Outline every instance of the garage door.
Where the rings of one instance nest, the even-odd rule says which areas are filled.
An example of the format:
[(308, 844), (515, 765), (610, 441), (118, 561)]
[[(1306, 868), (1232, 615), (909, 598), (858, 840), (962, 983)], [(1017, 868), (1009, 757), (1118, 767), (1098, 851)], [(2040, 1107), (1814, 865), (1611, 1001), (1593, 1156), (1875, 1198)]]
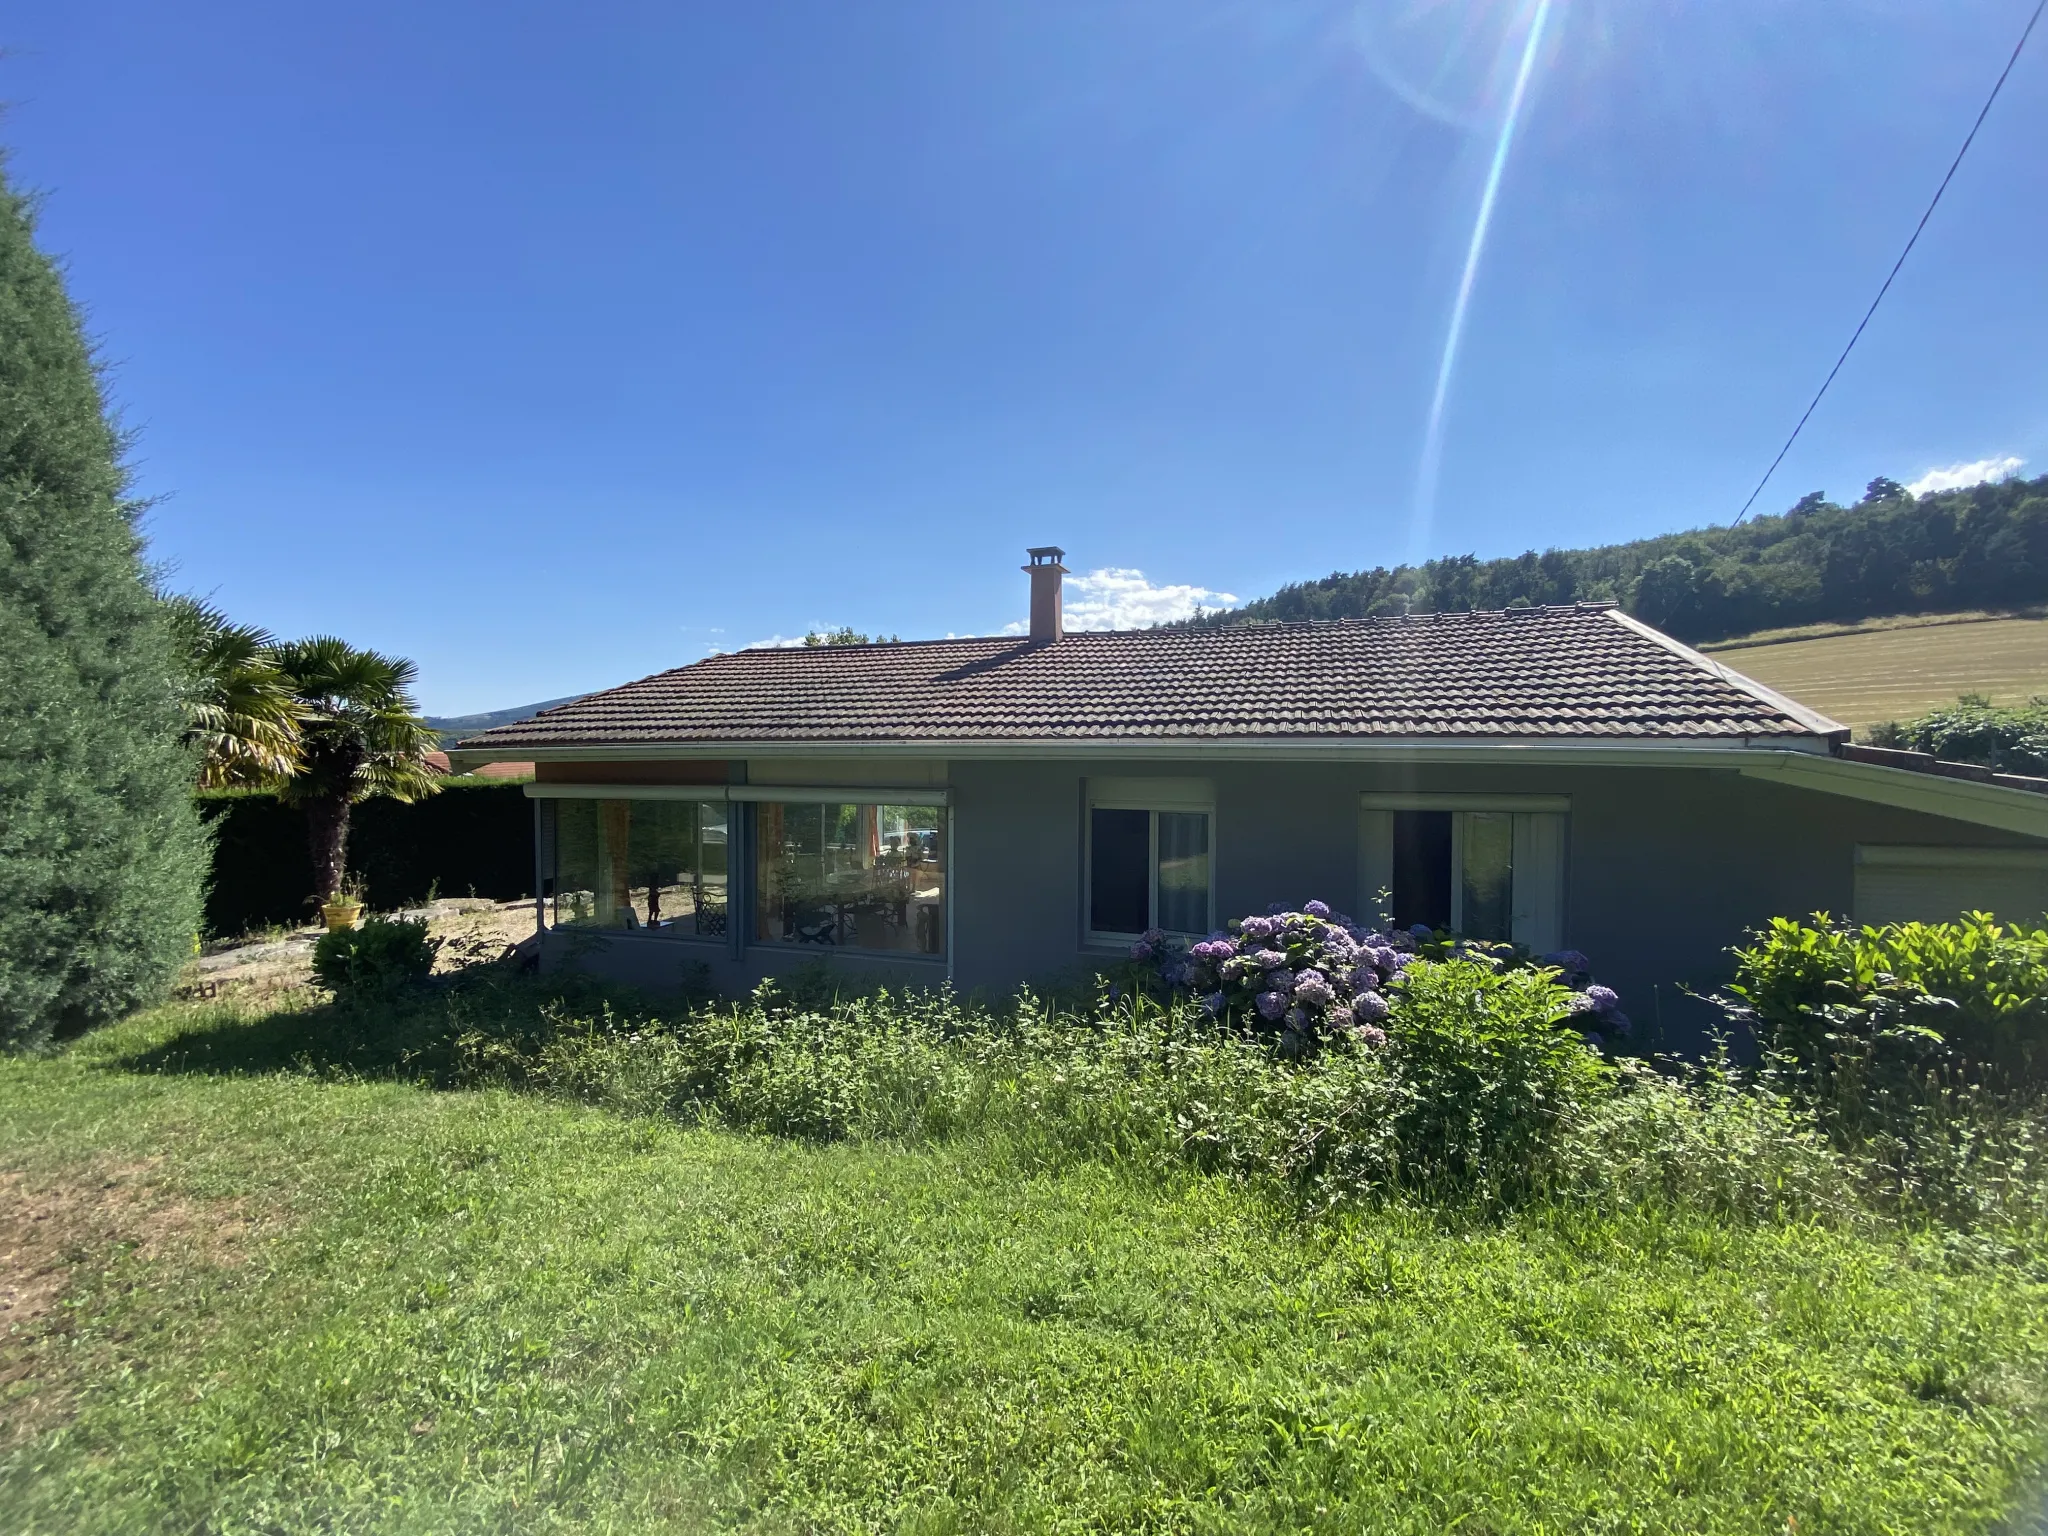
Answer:
[(2039, 922), (2048, 910), (2048, 851), (1863, 845), (1857, 848), (1854, 890), (1854, 917), (1863, 923), (1948, 920), (1965, 911), (1981, 910), (2007, 921)]

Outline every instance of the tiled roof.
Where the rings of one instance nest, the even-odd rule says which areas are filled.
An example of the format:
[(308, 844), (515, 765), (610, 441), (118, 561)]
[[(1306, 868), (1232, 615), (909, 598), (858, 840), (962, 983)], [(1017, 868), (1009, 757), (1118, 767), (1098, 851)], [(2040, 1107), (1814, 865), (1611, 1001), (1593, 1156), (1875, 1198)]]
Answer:
[(1071, 633), (1049, 646), (1014, 638), (961, 639), (848, 647), (757, 649), (722, 655), (597, 694), (470, 738), (463, 747), (500, 750), (617, 744), (816, 743), (1277, 738), (1590, 738), (1608, 740), (1821, 735), (1841, 729), (1603, 606), (1577, 606), (1297, 624)]

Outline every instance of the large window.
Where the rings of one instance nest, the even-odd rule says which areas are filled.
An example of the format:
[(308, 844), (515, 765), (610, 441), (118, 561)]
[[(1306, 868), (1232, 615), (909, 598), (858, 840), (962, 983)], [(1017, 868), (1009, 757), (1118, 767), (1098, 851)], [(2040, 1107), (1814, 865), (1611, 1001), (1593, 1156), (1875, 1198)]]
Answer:
[(728, 814), (723, 803), (667, 799), (556, 799), (543, 802), (543, 815), (552, 817), (553, 872), (550, 892), (556, 925), (626, 930), (676, 937), (719, 937), (728, 932)]
[(1361, 904), (1397, 926), (1449, 929), (1471, 938), (1518, 942), (1540, 953), (1562, 948), (1564, 867), (1568, 803), (1560, 796), (1364, 795), (1361, 813)]
[(762, 943), (940, 956), (945, 950), (945, 811), (943, 806), (805, 802), (760, 802), (757, 807), (757, 852), (754, 938)]
[(1212, 928), (1212, 795), (1207, 780), (1136, 780), (1104, 779), (1090, 781), (1087, 832), (1087, 929), (1092, 937), (1110, 940), (1156, 928), (1180, 934), (1202, 935)]

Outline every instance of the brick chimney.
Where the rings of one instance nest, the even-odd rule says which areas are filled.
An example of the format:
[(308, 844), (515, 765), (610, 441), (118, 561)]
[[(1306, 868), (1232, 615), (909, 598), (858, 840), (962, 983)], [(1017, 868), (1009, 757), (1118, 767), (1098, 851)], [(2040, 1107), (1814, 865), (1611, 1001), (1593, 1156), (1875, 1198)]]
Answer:
[(1030, 600), (1030, 639), (1035, 644), (1055, 642), (1063, 637), (1062, 580), (1067, 571), (1061, 561), (1065, 552), (1056, 546), (1027, 549), (1029, 563), (1023, 568), (1031, 577)]

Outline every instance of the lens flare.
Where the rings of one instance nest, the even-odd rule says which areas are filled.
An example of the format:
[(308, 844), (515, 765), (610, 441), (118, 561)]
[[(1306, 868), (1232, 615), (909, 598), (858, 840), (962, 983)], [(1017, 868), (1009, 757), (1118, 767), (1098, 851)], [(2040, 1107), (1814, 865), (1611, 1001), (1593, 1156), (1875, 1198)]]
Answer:
[(1484, 183), (1452, 309), (1425, 432), (1410, 528), (1410, 564), (1426, 559), (1433, 526), (1442, 452), (1445, 411), (1475, 278), (1484, 249), (1499, 188), (1524, 107), (1528, 87), (1548, 24), (1552, 0), (1538, 0), (1526, 35)]

